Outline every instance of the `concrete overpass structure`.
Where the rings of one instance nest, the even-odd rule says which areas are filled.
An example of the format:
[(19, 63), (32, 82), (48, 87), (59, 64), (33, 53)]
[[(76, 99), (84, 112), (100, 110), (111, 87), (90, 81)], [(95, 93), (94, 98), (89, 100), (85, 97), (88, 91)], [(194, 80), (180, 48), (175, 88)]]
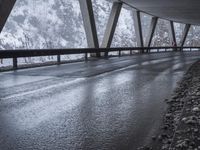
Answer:
[[(44, 149), (53, 150), (74, 150), (78, 149), (89, 150), (97, 149), (108, 150), (112, 149), (117, 150), (126, 150), (135, 149), (142, 145), (147, 144), (156, 133), (162, 120), (162, 116), (166, 107), (163, 100), (169, 97), (175, 88), (177, 83), (190, 65), (199, 59), (199, 52), (183, 52), (179, 50), (188, 49), (183, 47), (186, 38), (191, 25), (194, 24), (200, 25), (199, 16), (198, 18), (200, 2), (196, 0), (131, 0), (111, 1), (113, 5), (107, 25), (104, 37), (103, 42), (99, 44), (91, 0), (79, 0), (88, 42), (89, 49), (80, 49), (32, 50), (0, 51), (0, 58), (13, 58), (13, 63), (14, 69), (17, 69), (17, 58), (24, 57), (56, 55), (69, 54), (96, 53), (98, 57), (102, 53), (109, 57), (109, 51), (136, 50), (142, 53), (137, 55), (122, 57), (115, 57), (107, 59), (96, 59), (86, 62), (82, 62), (38, 68), (32, 68), (25, 70), (18, 70), (2, 73), (0, 73), (0, 150), (21, 150), (36, 149), (40, 150)], [(110, 48), (120, 13), (123, 5), (132, 10), (137, 39), (138, 47), (126, 48)], [(174, 44), (170, 47), (150, 47), (157, 22), (160, 17), (169, 20), (170, 41)], [(1, 31), (15, 3), (15, 0), (0, 0), (0, 29)], [(145, 43), (143, 38), (140, 12), (151, 14), (152, 18), (147, 39)], [(180, 44), (176, 42), (174, 27), (174, 21), (180, 22), (186, 24)], [(160, 50), (164, 49), (171, 51), (167, 53), (147, 53), (156, 49)]]

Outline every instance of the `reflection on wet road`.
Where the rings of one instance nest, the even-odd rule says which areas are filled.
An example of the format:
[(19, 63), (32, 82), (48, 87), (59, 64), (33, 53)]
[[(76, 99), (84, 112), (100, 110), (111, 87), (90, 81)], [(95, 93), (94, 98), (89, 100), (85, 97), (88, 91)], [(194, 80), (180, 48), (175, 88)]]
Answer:
[(142, 145), (148, 142), (158, 129), (166, 106), (164, 102), (165, 98), (169, 97), (176, 85), (177, 81), (179, 81), (184, 73), (192, 63), (199, 59), (199, 53), (184, 54), (176, 53), (171, 54), (167, 53), (163, 54), (156, 54), (137, 56), (130, 56), (118, 58), (111, 58), (107, 60), (102, 59), (98, 61), (76, 63), (63, 65), (37, 68), (0, 73), (0, 150), (30, 150), (34, 149), (41, 150), (75, 150), (79, 149), (88, 150), (133, 150)]

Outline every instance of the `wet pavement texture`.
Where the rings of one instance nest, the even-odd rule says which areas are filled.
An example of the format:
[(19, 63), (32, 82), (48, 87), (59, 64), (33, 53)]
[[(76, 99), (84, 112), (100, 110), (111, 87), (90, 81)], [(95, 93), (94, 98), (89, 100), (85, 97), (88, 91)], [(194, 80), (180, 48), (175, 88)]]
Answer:
[(166, 105), (164, 99), (169, 98), (177, 84), (189, 67), (193, 63), (199, 59), (199, 52), (191, 53), (165, 53), (145, 55), (129, 56), (117, 58), (101, 59), (97, 61), (82, 62), (62, 65), (36, 68), (0, 73), (0, 150), (30, 150), (34, 149), (39, 150), (101, 150), (134, 150), (139, 147), (148, 143), (157, 132), (162, 122), (163, 115), (166, 109)]

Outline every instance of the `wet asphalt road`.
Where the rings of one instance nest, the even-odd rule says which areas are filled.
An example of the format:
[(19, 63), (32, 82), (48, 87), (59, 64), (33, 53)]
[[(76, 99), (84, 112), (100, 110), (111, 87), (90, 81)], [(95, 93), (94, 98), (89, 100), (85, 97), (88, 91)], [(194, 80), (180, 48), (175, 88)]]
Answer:
[(0, 150), (84, 150), (134, 150), (139, 146), (143, 145), (149, 142), (152, 136), (156, 134), (162, 121), (162, 116), (166, 108), (166, 104), (164, 103), (164, 99), (170, 96), (177, 83), (191, 64), (199, 59), (199, 53), (184, 54), (176, 53), (171, 54), (167, 53), (163, 54), (156, 54), (137, 56), (130, 56), (118, 58), (102, 59), (98, 61), (84, 62), (54, 66), (22, 70), (0, 73)]

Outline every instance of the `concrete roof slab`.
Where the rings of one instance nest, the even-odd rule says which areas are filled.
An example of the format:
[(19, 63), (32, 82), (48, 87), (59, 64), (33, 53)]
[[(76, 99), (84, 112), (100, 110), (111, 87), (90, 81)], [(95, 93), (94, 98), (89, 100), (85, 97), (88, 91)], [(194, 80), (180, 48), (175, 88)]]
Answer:
[[(200, 25), (200, 0), (120, 0), (123, 2), (127, 4), (132, 7), (157, 17), (183, 23), (189, 24)], [(115, 1), (117, 0), (112, 0)]]

